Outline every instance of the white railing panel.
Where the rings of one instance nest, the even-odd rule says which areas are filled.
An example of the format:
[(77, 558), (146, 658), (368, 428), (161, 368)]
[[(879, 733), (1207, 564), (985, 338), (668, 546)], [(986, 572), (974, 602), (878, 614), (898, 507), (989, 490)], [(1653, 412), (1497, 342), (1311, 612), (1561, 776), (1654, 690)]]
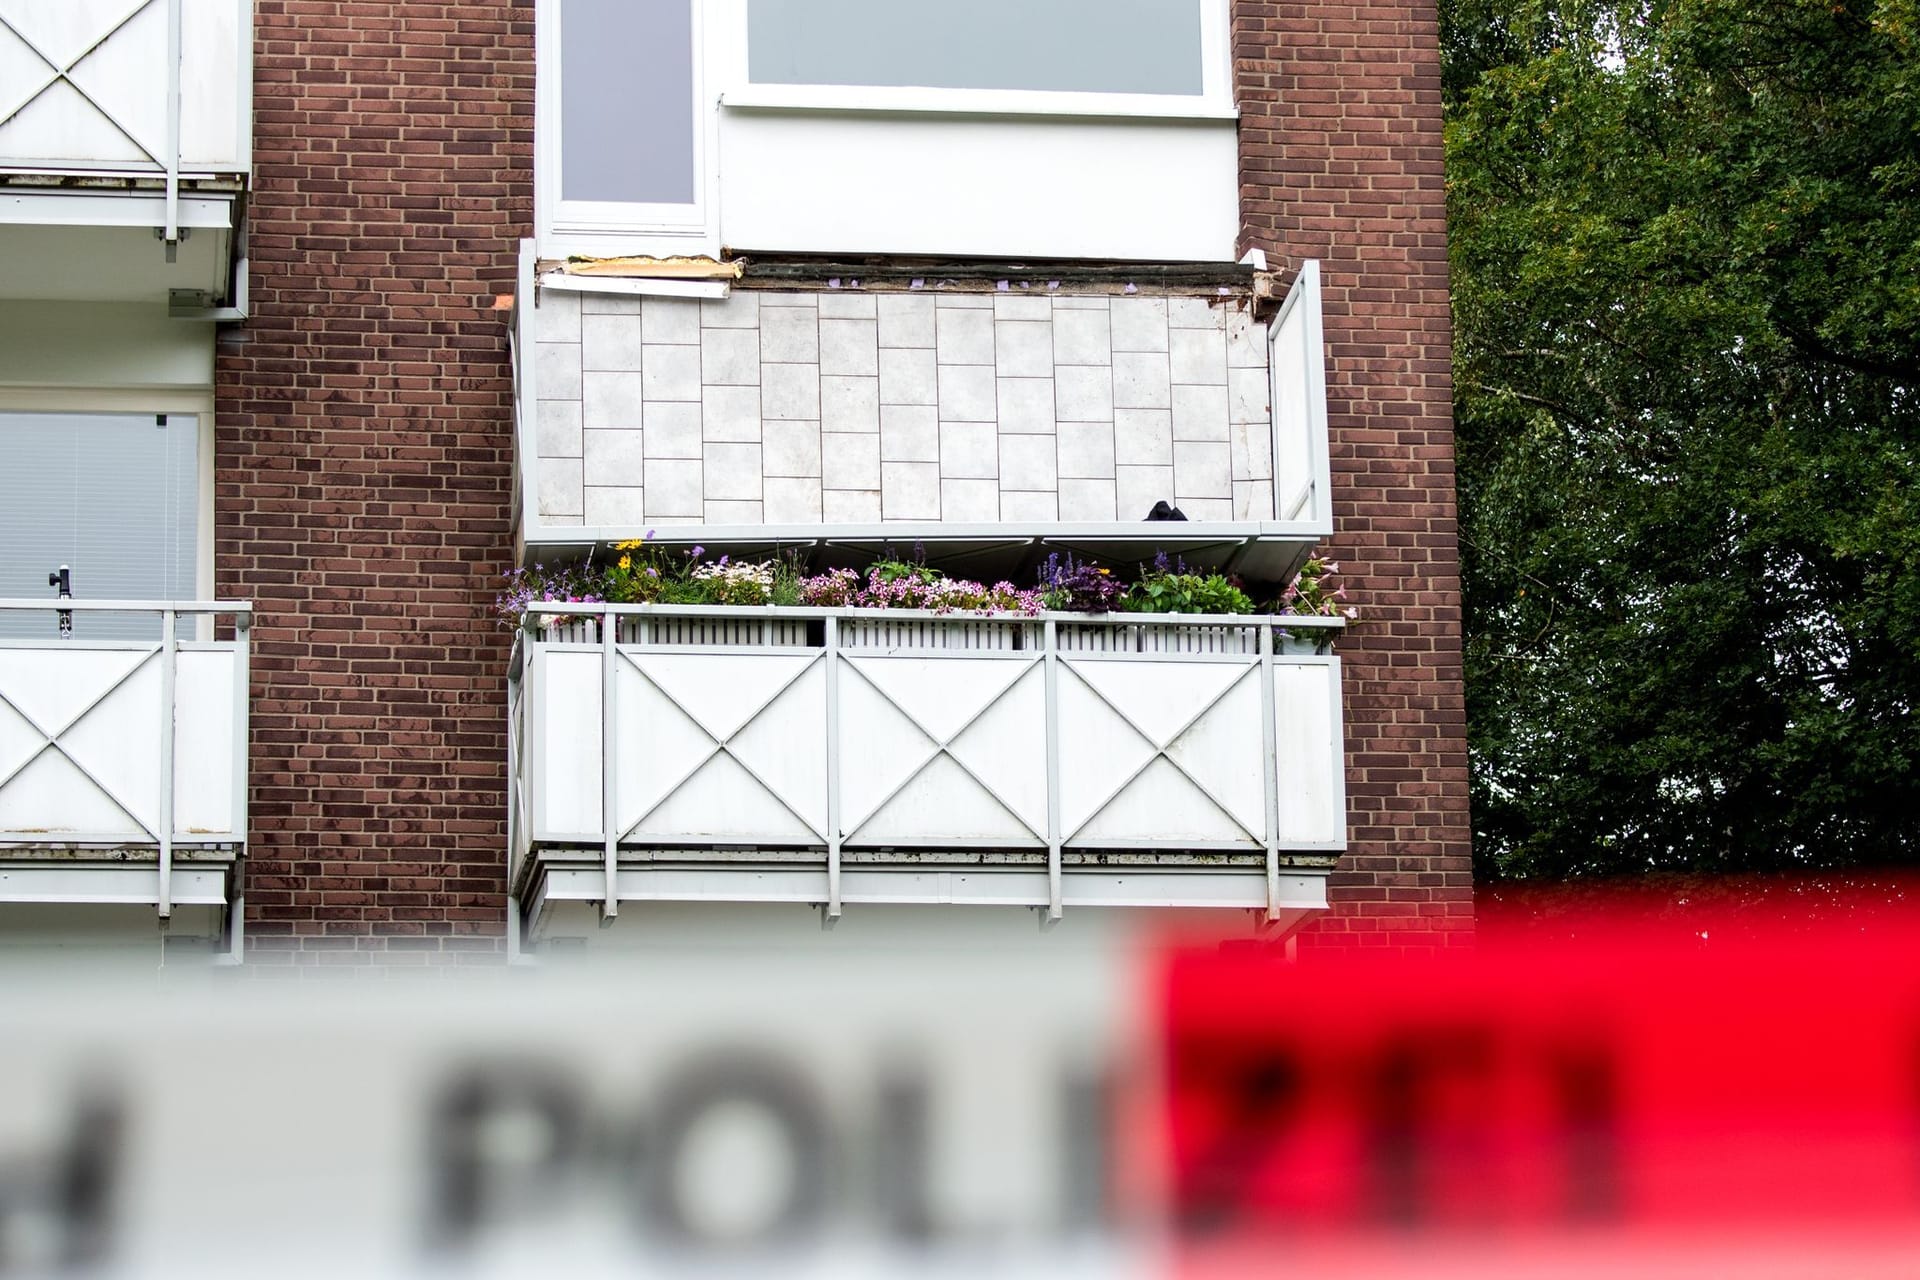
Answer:
[(183, 169), (246, 172), (250, 166), (252, 52), (251, 5), (247, 0), (183, 0), (182, 23), (181, 116), (181, 160)]
[(1039, 666), (1029, 659), (874, 656), (848, 659), (840, 684), (840, 739), (843, 805), (842, 824), (848, 846), (915, 844), (932, 839), (1044, 848), (1046, 827), (1044, 683)]
[(192, 649), (181, 651), (176, 658), (174, 734), (174, 825), (182, 838), (235, 837), (245, 834), (232, 831), (237, 809), (234, 795), (236, 742), (234, 697), (237, 654), (229, 649)]
[[(0, 841), (13, 846), (108, 845), (154, 848), (161, 864), (157, 895), (163, 916), (168, 910), (172, 850), (176, 844), (239, 845), (246, 841), (247, 658), (250, 612), (246, 604), (61, 599), (45, 601), (0, 600), (0, 615), (43, 618), (47, 632), (57, 635), (62, 612), (82, 621), (95, 616), (159, 615), (163, 623), (160, 642), (64, 639), (0, 641)], [(233, 617), (234, 639), (180, 640), (183, 634), (205, 633), (207, 618)]]
[(149, 842), (158, 841), (162, 690), (156, 649), (75, 647), (0, 649), (0, 699), (15, 713), (0, 750), (0, 795), (0, 832), (12, 837), (95, 836)]
[[(75, 171), (102, 170), (200, 175), (245, 175), (250, 168), (252, 41), (250, 0), (0, 0), (0, 167)], [(180, 52), (177, 69), (168, 65), (174, 7), (179, 14)]]
[(1277, 660), (1274, 667), (1277, 774), (1288, 782), (1279, 790), (1279, 834), (1282, 845), (1345, 842), (1344, 762), (1340, 712), (1338, 658)]
[(1060, 720), (1062, 759), (1077, 762), (1061, 778), (1065, 846), (1087, 843), (1109, 844), (1182, 842), (1263, 848), (1265, 759), (1256, 662), (1163, 656), (1156, 659), (1064, 660)]
[(617, 694), (618, 824), (623, 839), (764, 842), (783, 845), (824, 843), (826, 825), (825, 678), (818, 654), (749, 649), (735, 655), (621, 651)]
[(537, 838), (575, 837), (597, 840), (601, 828), (601, 687), (600, 656), (597, 651), (556, 651), (532, 644), (527, 659), (531, 703), (534, 807), (532, 828)]

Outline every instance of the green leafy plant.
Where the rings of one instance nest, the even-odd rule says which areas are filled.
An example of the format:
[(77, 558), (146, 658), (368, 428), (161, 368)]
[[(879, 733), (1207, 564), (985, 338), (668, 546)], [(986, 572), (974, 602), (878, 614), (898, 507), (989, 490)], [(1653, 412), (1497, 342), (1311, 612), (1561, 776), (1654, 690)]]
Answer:
[(1164, 554), (1156, 558), (1153, 568), (1148, 571), (1121, 596), (1118, 606), (1125, 611), (1156, 613), (1246, 614), (1253, 611), (1253, 601), (1235, 579), (1219, 574), (1203, 574), (1186, 570), (1184, 565), (1171, 565)]

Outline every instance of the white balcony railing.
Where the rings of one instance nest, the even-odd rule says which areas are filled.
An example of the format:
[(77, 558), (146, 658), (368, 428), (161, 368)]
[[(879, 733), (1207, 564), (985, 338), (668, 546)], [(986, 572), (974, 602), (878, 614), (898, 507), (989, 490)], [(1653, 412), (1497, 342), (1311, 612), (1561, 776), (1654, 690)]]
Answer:
[[(249, 604), (0, 599), (0, 616), (34, 615), (46, 623), (47, 640), (0, 639), (0, 859), (7, 901), (152, 902), (165, 917), (176, 904), (228, 906), (227, 877), (247, 839)], [(155, 640), (60, 638), (58, 613), (73, 614), (81, 637), (93, 615), (143, 616), (158, 623)], [(232, 619), (232, 639), (193, 639), (221, 616)]]
[(183, 219), (179, 189), (182, 180), (247, 177), (251, 164), (252, 64), (252, 0), (129, 0), (108, 4), (70, 0), (28, 0), (0, 5), (0, 172), (162, 179), (167, 199), (165, 239), (173, 243)]
[[(751, 858), (755, 851), (812, 851), (821, 875), (781, 881), (837, 916), (843, 901), (919, 901), (886, 889), (887, 862), (993, 855), (1045, 870), (1040, 905), (1056, 918), (1073, 895), (1063, 888), (1063, 868), (1112, 860), (1159, 870), (1178, 864), (1202, 880), (1231, 863), (1268, 889), (1263, 904), (1277, 918), (1284, 854), (1333, 856), (1346, 844), (1339, 660), (1326, 650), (1339, 620), (1225, 616), (1053, 614), (1034, 619), (945, 616), (899, 611), (554, 605), (519, 640), (510, 677), (510, 874), (516, 893), (536, 893), (534, 864), (558, 851), (598, 853), (608, 915), (627, 894), (622, 860)], [(858, 856), (861, 893), (843, 886), (843, 856)], [(1009, 901), (986, 887), (946, 901)], [(728, 898), (711, 875), (698, 896)]]

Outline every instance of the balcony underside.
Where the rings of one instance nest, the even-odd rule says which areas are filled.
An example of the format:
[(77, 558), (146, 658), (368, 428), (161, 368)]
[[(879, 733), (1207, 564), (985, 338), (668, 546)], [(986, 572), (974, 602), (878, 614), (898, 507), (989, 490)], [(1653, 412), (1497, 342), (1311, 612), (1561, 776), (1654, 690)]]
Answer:
[[(0, 280), (0, 297), (11, 301), (130, 302), (166, 309), (175, 296), (201, 306), (233, 303), (238, 286), (234, 267), (244, 209), (235, 190), (222, 190), (181, 198), (171, 213), (165, 195), (142, 187), (110, 192), (0, 183), (0, 258), (10, 265)], [(178, 240), (169, 246), (160, 237), (170, 215), (176, 220)]]
[[(1069, 910), (1104, 909), (1244, 910), (1261, 914), (1268, 924), (1288, 930), (1327, 905), (1326, 880), (1333, 857), (1297, 854), (1272, 868), (1258, 855), (1068, 855), (1062, 857), (1059, 903)], [(763, 848), (732, 850), (622, 850), (615, 877), (619, 905), (658, 903), (827, 906), (832, 889), (825, 853)], [(848, 908), (920, 906), (1011, 907), (1047, 911), (1053, 899), (1046, 856), (956, 851), (886, 851), (844, 854), (839, 875), (839, 899)], [(603, 916), (608, 880), (599, 849), (544, 848), (524, 865), (517, 889), (523, 935), (534, 944), (574, 934)]]
[[(0, 844), (0, 903), (121, 905), (157, 908), (162, 900), (160, 858), (154, 847), (29, 846)], [(225, 908), (231, 899), (239, 855), (231, 845), (208, 847), (174, 847), (169, 870), (169, 900), (173, 906)]]

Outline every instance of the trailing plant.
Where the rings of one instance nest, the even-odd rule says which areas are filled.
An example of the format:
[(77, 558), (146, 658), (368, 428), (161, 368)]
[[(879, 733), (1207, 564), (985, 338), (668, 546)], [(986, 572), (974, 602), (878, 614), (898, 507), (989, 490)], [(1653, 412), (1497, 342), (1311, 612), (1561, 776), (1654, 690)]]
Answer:
[(1338, 565), (1317, 557), (1310, 557), (1282, 593), (1277, 603), (1276, 612), (1283, 615), (1341, 617), (1351, 620), (1359, 617), (1357, 609), (1345, 604), (1346, 594), (1344, 585), (1329, 586), (1326, 578), (1339, 572)]
[[(496, 611), (506, 626), (517, 628), (524, 624), (529, 606), (535, 603), (603, 603), (607, 601), (605, 574), (588, 565), (579, 564), (548, 567), (542, 563), (509, 571), (505, 576), (505, 587), (496, 598)], [(552, 628), (559, 620), (556, 615), (547, 614), (541, 617), (542, 628)]]

